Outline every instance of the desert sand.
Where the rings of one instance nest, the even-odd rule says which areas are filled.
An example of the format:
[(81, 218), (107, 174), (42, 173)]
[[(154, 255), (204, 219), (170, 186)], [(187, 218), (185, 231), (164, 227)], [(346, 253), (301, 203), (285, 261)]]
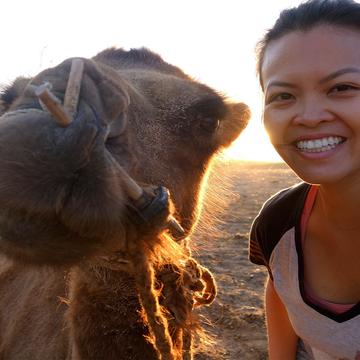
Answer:
[(199, 350), (195, 360), (260, 360), (267, 359), (267, 344), (263, 303), (264, 284), (267, 277), (266, 270), (262, 267), (251, 264), (248, 259), (248, 236), (252, 221), (259, 211), (264, 201), (279, 190), (295, 184), (300, 181), (285, 164), (234, 162), (217, 161), (213, 167), (207, 185), (201, 217), (195, 232), (192, 237), (193, 255), (204, 265), (209, 268), (217, 280), (218, 290), (218, 297), (211, 306), (200, 310), (203, 326), (213, 340), (212, 344), (207, 345), (206, 350)]

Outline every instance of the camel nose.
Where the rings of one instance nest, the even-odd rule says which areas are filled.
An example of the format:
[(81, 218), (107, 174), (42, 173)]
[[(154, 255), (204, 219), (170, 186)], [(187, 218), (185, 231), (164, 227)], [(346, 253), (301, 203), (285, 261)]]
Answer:
[(56, 122), (63, 127), (67, 127), (72, 121), (73, 117), (77, 110), (79, 99), (84, 67), (84, 62), (80, 59), (74, 59), (72, 62), (68, 81), (64, 98), (64, 104), (53, 94), (51, 92), (51, 83), (45, 83), (39, 86), (33, 86), (35, 94), (38, 97), (43, 108), (50, 113)]
[[(68, 89), (65, 95), (65, 101), (68, 97), (68, 102), (64, 102), (64, 106), (62, 105), (60, 100), (51, 92), (51, 86), (48, 82), (39, 86), (34, 86), (35, 95), (39, 98), (40, 103), (44, 109), (49, 112), (53, 119), (62, 127), (66, 127), (70, 125), (77, 110), (78, 106), (78, 93), (69, 97)], [(123, 134), (127, 125), (127, 117), (125, 113), (122, 113), (109, 124), (106, 138), (113, 138)]]

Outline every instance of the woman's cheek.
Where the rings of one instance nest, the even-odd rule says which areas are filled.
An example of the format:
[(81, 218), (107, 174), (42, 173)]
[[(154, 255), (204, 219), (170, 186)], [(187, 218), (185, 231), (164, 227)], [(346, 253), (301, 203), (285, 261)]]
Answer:
[(275, 145), (279, 142), (281, 135), (282, 131), (281, 130), (282, 126), (281, 121), (280, 122), (278, 118), (276, 121), (276, 115), (274, 111), (272, 110), (265, 110), (264, 113), (264, 125), (265, 129), (268, 134), (269, 137), (272, 144)]

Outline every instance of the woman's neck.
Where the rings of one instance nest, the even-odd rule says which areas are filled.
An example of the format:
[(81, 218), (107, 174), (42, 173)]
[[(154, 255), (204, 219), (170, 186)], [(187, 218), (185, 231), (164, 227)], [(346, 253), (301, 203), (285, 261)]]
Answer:
[(315, 205), (316, 211), (318, 211), (327, 223), (340, 231), (352, 231), (360, 229), (360, 219), (359, 215), (360, 209), (360, 181), (352, 184), (347, 183), (335, 184), (337, 185), (330, 184), (320, 185)]

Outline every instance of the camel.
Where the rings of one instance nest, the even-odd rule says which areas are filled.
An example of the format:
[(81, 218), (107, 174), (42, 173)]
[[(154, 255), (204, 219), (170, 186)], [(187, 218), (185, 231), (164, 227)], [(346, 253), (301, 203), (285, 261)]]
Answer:
[(230, 101), (209, 87), (194, 80), (179, 68), (167, 63), (158, 55), (145, 48), (128, 50), (109, 48), (89, 59), (71, 58), (30, 78), (20, 77), (2, 90), (0, 105), (0, 359), (9, 360), (141, 360), (176, 360), (193, 358), (193, 335), (198, 330), (193, 308), (213, 301), (216, 289), (210, 272), (192, 257), (189, 239), (200, 212), (202, 186), (214, 154), (231, 144), (246, 126), (250, 116), (247, 105)]

